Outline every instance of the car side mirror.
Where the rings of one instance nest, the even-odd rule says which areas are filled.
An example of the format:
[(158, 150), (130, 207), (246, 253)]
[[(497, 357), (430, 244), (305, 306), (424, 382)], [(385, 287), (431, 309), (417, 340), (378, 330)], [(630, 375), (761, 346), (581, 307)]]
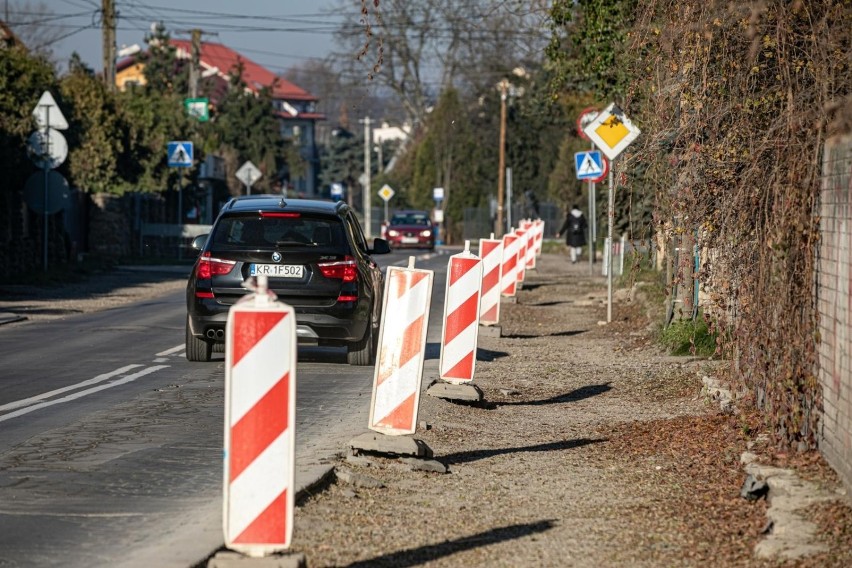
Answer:
[(376, 237), (373, 242), (373, 247), (369, 251), (370, 254), (387, 254), (391, 252), (391, 249), (388, 243), (385, 239), (380, 238)]
[(198, 251), (202, 250), (205, 245), (209, 235), (205, 233), (204, 235), (200, 235), (194, 238), (191, 244), (191, 248)]

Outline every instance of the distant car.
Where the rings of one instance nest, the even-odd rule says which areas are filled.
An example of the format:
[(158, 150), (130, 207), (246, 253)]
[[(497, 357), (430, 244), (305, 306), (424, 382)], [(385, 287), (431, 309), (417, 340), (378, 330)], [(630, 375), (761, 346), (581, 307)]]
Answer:
[(430, 250), (435, 250), (435, 228), (430, 219), (428, 212), (416, 210), (396, 211), (391, 218), (386, 229), (387, 240), (392, 248), (426, 248)]
[(387, 242), (377, 237), (369, 247), (355, 214), (344, 202), (292, 199), (269, 195), (233, 198), (222, 209), (209, 234), (196, 237), (192, 246), (201, 252), (190, 275), (187, 287), (186, 356), (189, 361), (210, 361), (214, 346), (223, 347), (228, 309), (249, 292), (240, 284), (249, 277), (264, 274), (268, 276), (269, 288), (282, 301), (294, 307), (297, 321), (297, 338), (300, 343), (348, 347), (348, 364), (369, 365), (374, 362), (382, 306), (383, 274), (370, 255), (391, 252)]

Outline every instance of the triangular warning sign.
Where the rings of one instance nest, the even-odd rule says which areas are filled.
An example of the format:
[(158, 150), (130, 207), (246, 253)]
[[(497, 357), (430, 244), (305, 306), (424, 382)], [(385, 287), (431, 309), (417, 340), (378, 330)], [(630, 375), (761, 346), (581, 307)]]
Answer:
[(582, 176), (601, 175), (603, 172), (601, 168), (595, 161), (590, 154), (585, 154), (583, 161), (579, 170), (578, 174)]
[(178, 144), (175, 150), (169, 160), (172, 163), (177, 163), (182, 164), (187, 163), (190, 161), (186, 152), (182, 144)]

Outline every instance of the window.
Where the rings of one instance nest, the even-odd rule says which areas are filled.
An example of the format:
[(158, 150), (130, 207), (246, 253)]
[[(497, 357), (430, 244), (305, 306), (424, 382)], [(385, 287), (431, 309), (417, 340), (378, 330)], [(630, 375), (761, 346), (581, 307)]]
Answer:
[(313, 216), (283, 217), (259, 217), (256, 213), (249, 216), (233, 216), (221, 218), (215, 230), (214, 243), (224, 247), (244, 248), (242, 247), (261, 248), (277, 246), (282, 247), (297, 247), (301, 246), (340, 249), (344, 247), (345, 241), (342, 224), (339, 219)]

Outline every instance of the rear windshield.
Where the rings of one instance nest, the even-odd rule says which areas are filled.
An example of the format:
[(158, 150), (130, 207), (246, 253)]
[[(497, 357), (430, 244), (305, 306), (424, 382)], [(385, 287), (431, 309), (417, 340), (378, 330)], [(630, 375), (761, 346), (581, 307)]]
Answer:
[(431, 225), (428, 215), (424, 213), (410, 213), (404, 214), (398, 213), (393, 216), (390, 222), (391, 225), (420, 225), (427, 226)]
[(279, 217), (259, 217), (256, 212), (250, 215), (223, 217), (218, 221), (213, 238), (213, 244), (218, 247), (230, 248), (253, 247), (296, 247), (327, 248), (347, 250), (343, 227), (341, 219), (317, 216)]

